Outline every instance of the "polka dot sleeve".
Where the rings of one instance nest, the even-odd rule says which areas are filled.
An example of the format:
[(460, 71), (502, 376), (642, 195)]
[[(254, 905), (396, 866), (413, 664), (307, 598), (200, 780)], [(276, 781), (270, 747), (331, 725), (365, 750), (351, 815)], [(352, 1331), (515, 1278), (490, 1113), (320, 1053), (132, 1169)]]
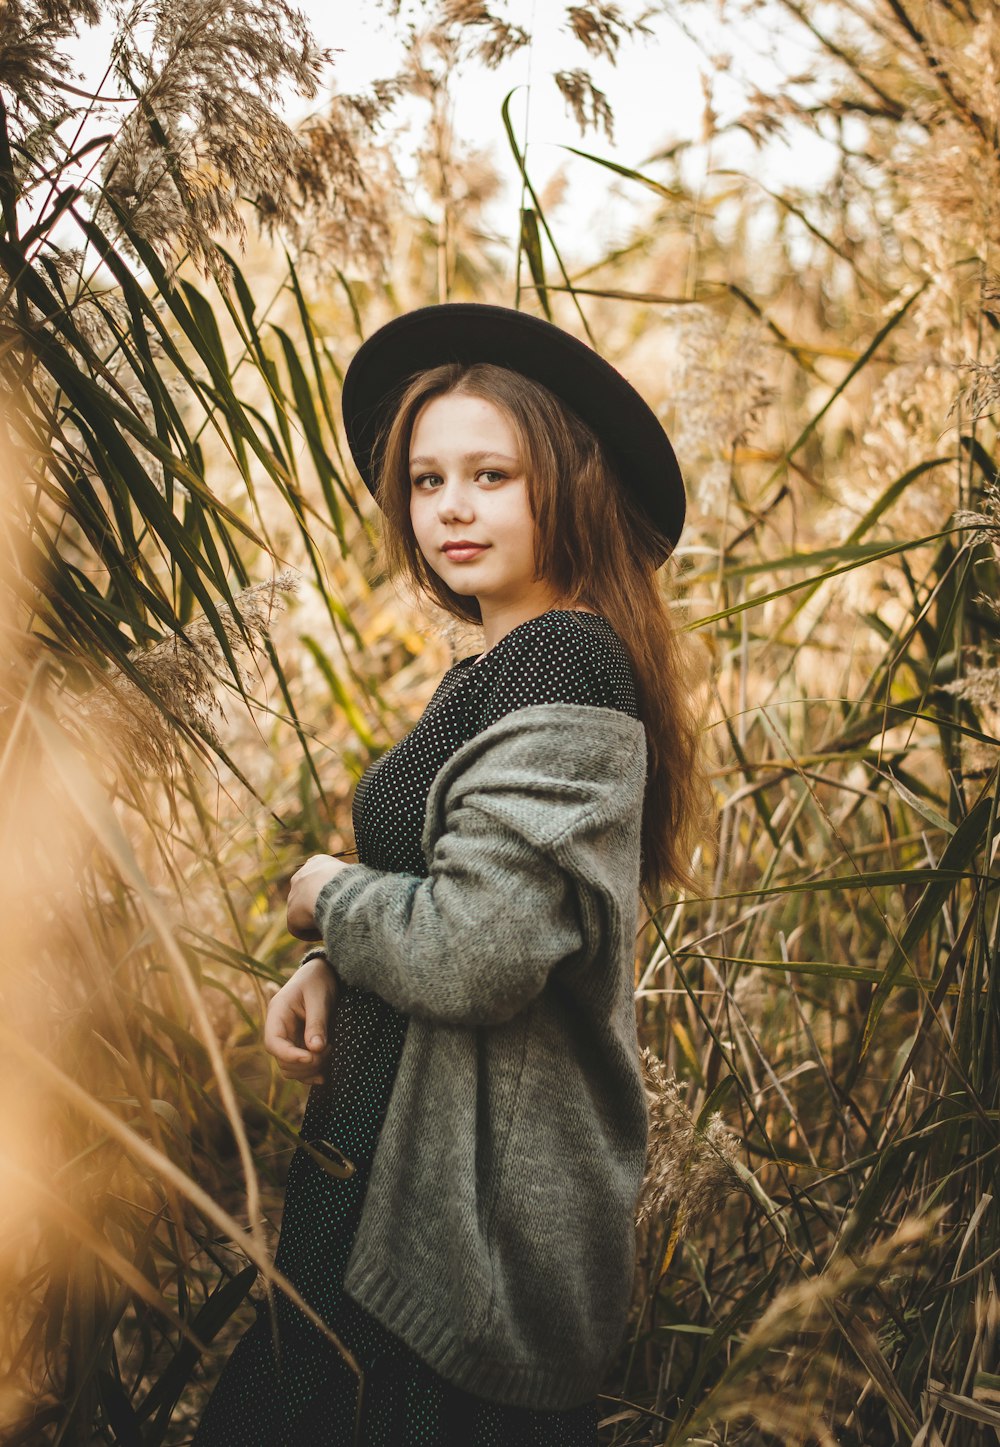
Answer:
[(616, 709), (638, 716), (634, 675), (624, 645), (602, 617), (577, 612), (553, 611), (520, 625), (498, 644), (483, 709), (482, 726), (487, 727), (512, 711), (522, 707), (558, 702)]

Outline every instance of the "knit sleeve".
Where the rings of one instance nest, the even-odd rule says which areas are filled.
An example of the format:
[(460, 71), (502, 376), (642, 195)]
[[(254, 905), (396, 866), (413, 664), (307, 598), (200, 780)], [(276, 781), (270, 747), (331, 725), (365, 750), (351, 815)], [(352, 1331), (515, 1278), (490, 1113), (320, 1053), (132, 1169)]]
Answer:
[(502, 1023), (520, 1012), (540, 993), (553, 966), (577, 952), (581, 939), (571, 884), (556, 864), (511, 831), (500, 830), (484, 809), (469, 803), (455, 810), (433, 853), (428, 878), (377, 870), (358, 864), (343, 869), (321, 892), (315, 910), (329, 960), (347, 984), (373, 991), (401, 1012), (457, 1025), (474, 1026)]
[[(640, 727), (613, 714), (604, 725), (591, 709), (590, 728), (573, 728), (575, 709), (527, 711), (547, 718), (548, 733), (538, 754), (519, 753), (512, 720), (504, 720), (469, 743), (474, 766), (455, 777), (443, 792), (442, 819), (429, 856), (427, 877), (376, 870), (361, 864), (344, 867), (320, 892), (315, 913), (330, 962), (346, 983), (376, 993), (403, 1013), (461, 1026), (494, 1025), (513, 1018), (539, 995), (555, 965), (582, 957), (585, 914), (593, 927), (593, 885), (620, 867), (614, 825), (640, 804), (644, 755)], [(585, 860), (585, 870), (566, 863), (575, 856)], [(642, 754), (638, 775), (628, 762)]]

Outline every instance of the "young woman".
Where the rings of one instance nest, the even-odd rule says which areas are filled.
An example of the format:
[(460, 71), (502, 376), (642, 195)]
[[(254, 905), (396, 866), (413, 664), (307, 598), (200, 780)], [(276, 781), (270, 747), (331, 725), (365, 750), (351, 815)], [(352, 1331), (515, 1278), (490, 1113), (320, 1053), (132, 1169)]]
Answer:
[[(384, 513), (386, 558), (454, 616), (482, 624), (485, 649), (448, 669), (416, 727), (366, 771), (353, 798), (358, 863), (315, 855), (291, 879), (287, 921), (294, 936), (322, 941), (270, 1003), (264, 1042), (287, 1076), (312, 1084), (299, 1149), (290, 1167), (276, 1265), (352, 1353), (364, 1376), (357, 1421), (358, 1379), (326, 1337), (283, 1297), (246, 1332), (222, 1375), (195, 1438), (195, 1444), (367, 1444), (383, 1447), (594, 1447), (599, 1384), (622, 1343), (633, 1281), (635, 1204), (645, 1165), (647, 1122), (632, 991), (639, 888), (686, 881), (699, 779), (697, 734), (676, 640), (654, 575), (675, 544), (685, 515), (682, 480), (665, 432), (634, 389), (592, 350), (551, 324), (501, 307), (453, 304), (407, 313), (364, 343), (346, 374), (342, 401), (351, 452)], [(349, 1160), (350, 1175), (323, 1165)]]

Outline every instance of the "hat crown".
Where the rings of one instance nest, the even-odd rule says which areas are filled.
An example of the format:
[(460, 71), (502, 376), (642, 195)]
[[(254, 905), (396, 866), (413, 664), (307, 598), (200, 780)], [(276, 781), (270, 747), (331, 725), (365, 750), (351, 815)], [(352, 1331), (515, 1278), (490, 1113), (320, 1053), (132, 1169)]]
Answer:
[(649, 522), (657, 544), (658, 564), (666, 560), (680, 536), (686, 509), (684, 484), (675, 454), (662, 424), (635, 388), (595, 350), (555, 324), (524, 312), (483, 303), (450, 302), (413, 310), (386, 323), (364, 341), (346, 371), (342, 393), (342, 408), (349, 449), (367, 488), (375, 495), (376, 446), (397, 408), (400, 394), (415, 375), (449, 361), (469, 365), (484, 361), (515, 371), (544, 386), (583, 420), (598, 437), (622, 483)]

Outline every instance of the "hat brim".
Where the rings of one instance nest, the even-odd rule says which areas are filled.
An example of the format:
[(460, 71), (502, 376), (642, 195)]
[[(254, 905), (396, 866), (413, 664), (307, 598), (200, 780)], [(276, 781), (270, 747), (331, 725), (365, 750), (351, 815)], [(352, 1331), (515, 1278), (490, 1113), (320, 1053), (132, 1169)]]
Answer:
[(349, 449), (367, 488), (375, 494), (376, 444), (392, 416), (403, 388), (414, 374), (445, 363), (490, 363), (514, 370), (544, 385), (588, 424), (600, 440), (622, 482), (649, 519), (658, 565), (667, 559), (682, 531), (686, 507), (683, 480), (671, 443), (653, 411), (628, 381), (593, 349), (553, 324), (524, 312), (480, 303), (448, 303), (410, 311), (384, 325), (362, 344), (348, 368), (342, 390), (342, 406)]

